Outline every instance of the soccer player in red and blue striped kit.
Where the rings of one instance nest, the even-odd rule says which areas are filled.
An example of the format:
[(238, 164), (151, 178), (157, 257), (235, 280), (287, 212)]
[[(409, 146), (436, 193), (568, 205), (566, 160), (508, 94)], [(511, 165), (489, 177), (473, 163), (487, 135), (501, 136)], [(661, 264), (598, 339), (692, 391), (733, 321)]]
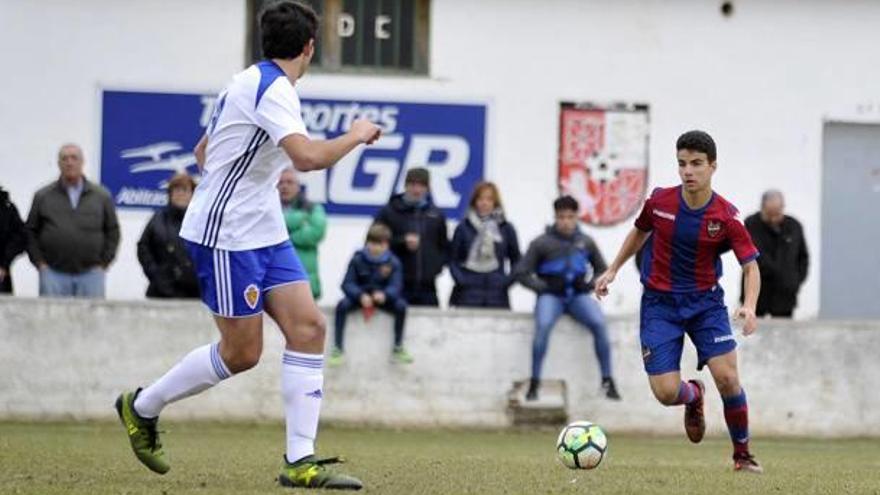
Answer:
[(711, 179), (717, 167), (715, 143), (709, 134), (701, 131), (691, 131), (681, 135), (676, 143), (679, 175), (683, 184), (676, 187), (655, 189), (648, 199), (616, 258), (596, 284), (596, 296), (605, 296), (620, 267), (644, 245), (644, 250), (640, 270), (644, 290), (641, 303), (640, 337), (644, 364), (654, 396), (664, 405), (685, 405), (684, 425), (688, 438), (696, 444), (702, 440), (705, 430), (703, 408), (705, 388), (701, 380), (682, 381), (680, 371), (680, 363), (685, 333), (697, 349), (698, 369), (708, 366), (723, 401), (725, 418), (733, 445), (734, 470), (761, 473), (762, 468), (749, 451), (748, 410), (746, 396), (738, 378), (736, 344), (731, 328), (722, 288), (717, 284), (722, 272), (720, 255), (731, 249), (741, 264), (745, 281), (743, 306), (736, 311), (736, 319), (743, 321), (743, 334), (748, 336), (757, 329), (755, 309), (760, 287), (760, 275), (756, 260), (759, 254), (733, 205), (712, 190)]

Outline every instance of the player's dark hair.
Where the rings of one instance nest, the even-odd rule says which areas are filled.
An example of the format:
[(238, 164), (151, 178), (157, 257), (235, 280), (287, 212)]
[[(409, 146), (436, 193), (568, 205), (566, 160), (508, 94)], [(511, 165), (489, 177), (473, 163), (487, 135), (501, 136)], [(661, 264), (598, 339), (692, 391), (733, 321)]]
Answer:
[(260, 13), (259, 22), (263, 57), (267, 59), (292, 59), (298, 57), (311, 39), (315, 39), (318, 26), (318, 17), (314, 10), (309, 6), (293, 0), (277, 0), (269, 3)]
[(565, 195), (556, 199), (553, 204), (554, 211), (557, 212), (568, 210), (577, 212), (579, 209), (579, 205), (576, 199), (569, 195)]
[(366, 242), (377, 243), (389, 243), (392, 236), (391, 230), (385, 225), (381, 223), (373, 223), (368, 230), (366, 238)]
[(698, 130), (693, 130), (685, 133), (680, 136), (677, 141), (676, 146), (676, 151), (687, 150), (705, 153), (710, 163), (716, 161), (717, 154), (714, 140), (708, 133)]

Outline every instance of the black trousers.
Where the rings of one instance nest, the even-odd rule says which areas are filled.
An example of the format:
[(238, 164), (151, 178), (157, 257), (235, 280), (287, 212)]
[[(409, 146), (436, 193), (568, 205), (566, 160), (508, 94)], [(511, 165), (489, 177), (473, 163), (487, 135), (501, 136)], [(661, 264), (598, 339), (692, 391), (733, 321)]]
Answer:
[[(377, 308), (394, 315), (394, 344), (396, 348), (402, 345), (404, 334), (404, 328), (407, 306), (406, 300), (399, 298), (386, 298), (385, 303)], [(336, 347), (342, 351), (344, 342), (344, 334), (346, 321), (348, 313), (361, 307), (360, 301), (355, 301), (345, 296), (338, 304), (335, 313), (334, 339)]]

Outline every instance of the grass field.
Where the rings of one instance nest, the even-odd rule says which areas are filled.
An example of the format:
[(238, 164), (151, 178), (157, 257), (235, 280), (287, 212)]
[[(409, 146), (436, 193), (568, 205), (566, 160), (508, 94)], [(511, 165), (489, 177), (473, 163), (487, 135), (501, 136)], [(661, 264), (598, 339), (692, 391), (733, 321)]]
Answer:
[[(757, 439), (752, 443), (767, 471), (763, 476), (731, 473), (728, 441), (713, 437), (696, 447), (681, 438), (641, 438), (609, 434), (610, 454), (596, 471), (584, 472), (569, 471), (556, 461), (553, 450), (556, 434), (552, 431), (504, 432), (444, 431), (398, 431), (324, 428), (320, 435), (319, 455), (344, 455), (349, 461), (343, 468), (364, 480), (367, 494), (426, 494), (685, 493), (779, 493), (880, 494), (880, 440), (805, 440)], [(0, 423), (0, 494), (242, 494), (285, 493), (274, 481), (281, 461), (283, 434), (281, 426), (269, 425), (201, 423), (167, 423), (164, 442), (172, 460), (172, 471), (164, 476), (152, 475), (133, 458), (120, 425), (108, 423), (64, 424)]]

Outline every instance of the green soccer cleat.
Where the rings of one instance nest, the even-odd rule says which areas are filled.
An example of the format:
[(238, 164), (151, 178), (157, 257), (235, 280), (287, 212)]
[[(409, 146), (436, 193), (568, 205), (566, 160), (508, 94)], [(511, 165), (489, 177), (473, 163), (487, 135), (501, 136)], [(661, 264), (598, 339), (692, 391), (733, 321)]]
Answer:
[(391, 359), (393, 363), (402, 364), (410, 364), (414, 362), (414, 358), (401, 346), (393, 348)]
[(344, 462), (340, 458), (318, 459), (310, 455), (294, 463), (285, 462), (278, 480), (279, 484), (284, 487), (299, 488), (315, 488), (345, 490), (360, 490), (363, 486), (362, 482), (356, 478), (343, 474), (328, 471), (324, 465)]
[(132, 449), (138, 460), (151, 470), (160, 474), (165, 474), (170, 470), (170, 466), (166, 459), (159, 438), (159, 433), (157, 429), (158, 418), (148, 419), (141, 418), (135, 411), (133, 405), (136, 397), (140, 390), (140, 388), (133, 392), (124, 392), (116, 400), (115, 407), (121, 422), (125, 428), (131, 444)]

